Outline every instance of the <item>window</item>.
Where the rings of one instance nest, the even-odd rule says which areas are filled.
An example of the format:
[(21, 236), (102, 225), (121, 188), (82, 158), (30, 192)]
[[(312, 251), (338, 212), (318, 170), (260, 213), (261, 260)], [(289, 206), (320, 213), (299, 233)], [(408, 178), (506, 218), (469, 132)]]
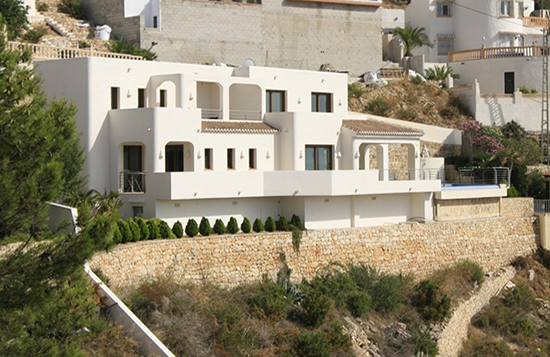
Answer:
[(153, 28), (158, 28), (158, 18), (157, 16), (153, 16)]
[(249, 151), (249, 169), (255, 169), (257, 168), (257, 164), (256, 157), (257, 157), (256, 153), (257, 153), (256, 149), (252, 148), (250, 148)]
[(159, 103), (160, 107), (167, 107), (167, 91), (165, 89), (161, 89), (160, 92), (160, 98)]
[(167, 145), (165, 149), (165, 172), (184, 172), (184, 150), (183, 145)]
[(513, 1), (501, 1), (500, 12), (500, 16), (504, 16), (509, 17), (513, 16)]
[(125, 145), (123, 149), (124, 163), (124, 169), (133, 172), (138, 172), (142, 171), (142, 147), (135, 145)]
[(437, 45), (438, 55), (442, 55), (447, 56), (450, 51), (454, 51), (454, 39), (452, 38), (438, 38), (437, 43)]
[(518, 13), (519, 17), (523, 18), (525, 16), (524, 12), (527, 7), (524, 6), (524, 1), (520, 1), (519, 3), (518, 1)]
[(451, 8), (451, 4), (447, 3), (437, 3), (437, 16), (440, 17), (451, 17), (452, 15)]
[(285, 112), (286, 108), (285, 107), (285, 91), (280, 91), (266, 90), (266, 112)]
[(119, 109), (119, 101), (120, 95), (119, 97), (120, 88), (118, 87), (111, 87), (111, 109)]
[(143, 217), (143, 206), (132, 206), (133, 212), (133, 218), (139, 217)]
[(235, 149), (233, 148), (228, 148), (227, 151), (227, 169), (235, 169)]
[(500, 35), (499, 39), (500, 41), (500, 46), (503, 47), (513, 47), (514, 45), (514, 36), (512, 35)]
[(213, 149), (211, 148), (206, 148), (204, 153), (205, 165), (205, 169), (208, 170), (212, 170), (213, 168)]
[(322, 145), (306, 145), (306, 170), (332, 170), (332, 146)]
[(138, 91), (138, 108), (145, 108), (145, 89), (143, 88), (139, 88)]
[(312, 107), (312, 112), (332, 112), (332, 94), (330, 93), (312, 93), (311, 97)]

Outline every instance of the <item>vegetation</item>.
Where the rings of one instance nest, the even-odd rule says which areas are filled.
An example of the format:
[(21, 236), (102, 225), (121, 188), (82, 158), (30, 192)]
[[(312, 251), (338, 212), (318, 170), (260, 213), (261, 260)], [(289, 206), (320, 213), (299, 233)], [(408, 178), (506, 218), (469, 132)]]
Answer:
[(146, 222), (149, 233), (148, 240), (157, 239), (160, 235), (159, 228), (157, 224), (153, 220), (149, 220)]
[(203, 217), (202, 218), (199, 225), (199, 233), (203, 236), (209, 236), (212, 232), (212, 231), (209, 220), (207, 218)]
[[(23, 6), (23, 2), (19, 0), (0, 0), (0, 25), (3, 27), (5, 24), (7, 30), (7, 34), (8, 40), (12, 40), (17, 37), (21, 36), (23, 30), (27, 29), (27, 20), (26, 16), (28, 9)], [(0, 43), (0, 47), (4, 47), (2, 43), (3, 39)]]
[(196, 221), (193, 219), (189, 219), (186, 226), (185, 231), (186, 235), (190, 237), (194, 237), (195, 236), (199, 233), (199, 228)]
[(171, 234), (171, 230), (167, 223), (166, 222), (161, 220), (159, 223), (158, 228), (159, 226), (159, 234), (161, 238), (165, 239), (170, 238)]
[(274, 220), (271, 216), (268, 216), (268, 217), (266, 220), (264, 227), (267, 232), (274, 232), (276, 229), (276, 224)]
[(176, 238), (182, 238), (184, 233), (182, 224), (181, 223), (178, 219), (174, 224), (172, 228), (172, 231)]
[(358, 83), (355, 82), (353, 83), (348, 84), (348, 99), (351, 98), (360, 98), (364, 93), (364, 91)]
[(47, 32), (45, 27), (40, 28), (28, 30), (21, 36), (21, 40), (24, 42), (36, 44), (39, 43), (42, 38), (46, 33)]
[(429, 39), (425, 32), (425, 28), (421, 27), (417, 27), (413, 28), (411, 27), (399, 28), (399, 27), (394, 30), (394, 34), (399, 37), (405, 48), (405, 57), (413, 56), (412, 51), (415, 48), (425, 46), (432, 48), (435, 46)]
[(258, 233), (264, 231), (264, 226), (261, 220), (262, 219), (256, 218), (254, 221), (252, 228), (254, 231)]
[(225, 233), (226, 233), (226, 228), (222, 220), (220, 219), (216, 219), (213, 229), (214, 233), (221, 235)]
[(81, 1), (77, 0), (60, 0), (58, 7), (58, 10), (61, 12), (66, 13), (73, 17), (77, 19), (84, 19), (85, 16), (84, 7)]
[(48, 3), (42, 2), (38, 2), (37, 4), (36, 2), (36, 7), (39, 12), (45, 12), (49, 11), (49, 7)]
[(243, 220), (243, 222), (241, 224), (241, 231), (244, 233), (250, 233), (251, 229), (251, 224), (248, 218), (245, 217)]
[(426, 79), (430, 80), (443, 81), (450, 77), (455, 79), (459, 79), (461, 75), (454, 73), (453, 74), (453, 69), (450, 67), (445, 65), (441, 66), (436, 65), (432, 68), (427, 68), (425, 71), (425, 75)]
[(128, 43), (122, 38), (118, 39), (111, 39), (109, 46), (109, 51), (117, 53), (123, 53), (136, 56), (142, 56), (145, 60), (152, 61), (156, 59), (157, 55), (153, 52), (149, 50), (145, 49), (139, 49), (136, 45), (132, 43)]
[(234, 234), (238, 232), (239, 231), (239, 227), (237, 221), (234, 217), (231, 217), (228, 222), (227, 227), (227, 232), (231, 234)]

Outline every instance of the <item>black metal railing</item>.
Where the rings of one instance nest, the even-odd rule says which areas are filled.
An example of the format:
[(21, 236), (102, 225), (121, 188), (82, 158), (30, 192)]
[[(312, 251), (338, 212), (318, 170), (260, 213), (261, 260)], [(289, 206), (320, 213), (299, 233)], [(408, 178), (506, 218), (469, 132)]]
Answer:
[(422, 181), (427, 180), (439, 180), (444, 181), (445, 174), (444, 169), (395, 169), (379, 170), (379, 181), (405, 181), (418, 180)]
[(510, 183), (510, 175), (511, 173), (509, 167), (463, 167), (458, 169), (458, 182), (445, 182), (448, 183), (471, 184), (484, 185), (498, 185), (502, 183)]
[(534, 212), (537, 213), (550, 213), (550, 200), (548, 199), (535, 199), (534, 202)]
[(119, 192), (124, 193), (144, 193), (146, 187), (145, 182), (146, 184), (145, 177), (145, 172), (136, 172), (126, 170), (119, 172)]

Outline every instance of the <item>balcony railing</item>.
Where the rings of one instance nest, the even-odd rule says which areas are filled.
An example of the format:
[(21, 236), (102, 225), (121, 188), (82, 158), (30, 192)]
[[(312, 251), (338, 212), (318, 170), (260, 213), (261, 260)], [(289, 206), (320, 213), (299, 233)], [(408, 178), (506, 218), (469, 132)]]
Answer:
[(508, 183), (510, 182), (510, 177), (511, 173), (509, 167), (465, 167), (461, 168), (458, 168), (458, 176), (459, 184), (493, 185), (498, 185), (505, 182)]
[(261, 111), (241, 110), (230, 110), (230, 120), (241, 121), (260, 121), (262, 120), (261, 115)]
[(479, 49), (470, 50), (454, 52), (449, 52), (448, 58), (449, 62), (460, 62), (476, 60), (505, 58), (524, 57), (542, 57), (545, 53), (549, 53), (549, 48), (541, 46), (532, 45), (530, 46), (497, 47), (491, 48), (483, 47)]
[(534, 212), (537, 213), (550, 213), (550, 200), (546, 199), (545, 200), (539, 199), (535, 199), (534, 202)]
[(523, 26), (527, 27), (538, 28), (548, 28), (549, 22), (550, 21), (546, 18), (540, 17), (524, 17), (523, 20)]
[(54, 47), (46, 45), (23, 43), (10, 41), (7, 46), (13, 51), (17, 50), (20, 51), (29, 50), (32, 55), (33, 60), (65, 59), (83, 57), (97, 57), (121, 59), (144, 60), (143, 56), (136, 56), (120, 53), (96, 51), (92, 49), (80, 49), (74, 48)]
[(145, 183), (145, 172), (135, 172), (124, 170), (119, 173), (119, 192), (124, 193), (144, 193), (146, 188)]
[(201, 118), (204, 119), (222, 119), (223, 117), (223, 111), (220, 109), (212, 109), (202, 108), (201, 111)]
[(418, 180), (422, 181), (431, 180), (439, 180), (444, 181), (445, 174), (443, 169), (390, 169), (386, 170), (379, 170), (379, 181), (407, 181)]

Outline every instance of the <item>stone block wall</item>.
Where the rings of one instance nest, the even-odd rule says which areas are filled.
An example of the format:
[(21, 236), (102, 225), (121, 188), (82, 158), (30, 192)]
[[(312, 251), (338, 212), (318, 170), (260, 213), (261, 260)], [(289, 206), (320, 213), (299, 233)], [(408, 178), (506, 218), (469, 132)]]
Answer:
[(490, 198), (467, 199), (445, 200), (437, 200), (435, 203), (435, 219), (439, 221), (461, 220), (481, 218), (501, 217), (500, 206), (500, 197), (492, 197)]
[(108, 253), (101, 253), (94, 256), (90, 263), (92, 269), (100, 269), (110, 280), (110, 287), (119, 293), (124, 293), (144, 280), (162, 276), (170, 276), (176, 281), (192, 283), (213, 282), (227, 286), (260, 280), (265, 275), (275, 280), (278, 271), (283, 267), (283, 259), (292, 271), (291, 280), (298, 282), (303, 278), (310, 279), (332, 262), (363, 264), (369, 264), (391, 273), (410, 273), (421, 279), (436, 270), (464, 259), (476, 260), (487, 272), (506, 265), (519, 256), (528, 255), (537, 248), (538, 238), (535, 219), (532, 215), (525, 217), (484, 219), (459, 222), (439, 222), (428, 224), (405, 224), (386, 226), (329, 230), (313, 230), (305, 232), (302, 238), (299, 251), (294, 251), (291, 233), (269, 233), (190, 238), (171, 240), (138, 242), (119, 246)]
[(534, 199), (530, 197), (519, 197), (515, 198), (507, 197), (501, 199), (501, 216), (511, 218), (520, 217), (524, 217), (529, 216), (534, 214)]

